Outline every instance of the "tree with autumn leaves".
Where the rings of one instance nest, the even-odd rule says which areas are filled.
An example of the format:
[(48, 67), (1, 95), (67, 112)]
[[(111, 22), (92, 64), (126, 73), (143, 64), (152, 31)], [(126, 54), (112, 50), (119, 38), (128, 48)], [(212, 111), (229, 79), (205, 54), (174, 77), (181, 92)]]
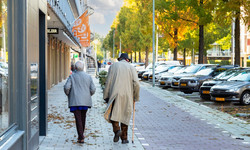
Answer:
[[(247, 23), (249, 19), (249, 0), (155, 0), (156, 6), (156, 24), (158, 27), (158, 31), (162, 36), (163, 39), (167, 42), (160, 42), (159, 47), (166, 49), (170, 48), (174, 53), (174, 60), (177, 60), (177, 53), (183, 53), (185, 59), (186, 49), (188, 54), (190, 54), (190, 50), (198, 46), (199, 59), (199, 63), (204, 63), (204, 56), (206, 56), (206, 50), (208, 50), (213, 42), (217, 41), (223, 43), (227, 42), (227, 48), (230, 47), (230, 26), (233, 19), (235, 19), (236, 27), (235, 32), (236, 54), (235, 54), (237, 61), (241, 60), (238, 56), (240, 55), (239, 48), (239, 29), (237, 19), (242, 20)], [(121, 9), (114, 22), (111, 30), (104, 40), (104, 44), (107, 49), (111, 50), (113, 46), (113, 38), (117, 38), (115, 40), (116, 50), (118, 50), (119, 40), (122, 39), (122, 51), (132, 54), (134, 52), (135, 59), (138, 51), (139, 53), (139, 61), (141, 61), (141, 55), (145, 54), (145, 61), (147, 64), (149, 52), (152, 51), (152, 0), (125, 0), (124, 5)], [(245, 16), (238, 12), (244, 11)], [(112, 36), (114, 31), (116, 36)], [(182, 49), (178, 51), (178, 47)], [(215, 34), (217, 33), (224, 33), (222, 34)], [(163, 47), (167, 45), (169, 47)]]

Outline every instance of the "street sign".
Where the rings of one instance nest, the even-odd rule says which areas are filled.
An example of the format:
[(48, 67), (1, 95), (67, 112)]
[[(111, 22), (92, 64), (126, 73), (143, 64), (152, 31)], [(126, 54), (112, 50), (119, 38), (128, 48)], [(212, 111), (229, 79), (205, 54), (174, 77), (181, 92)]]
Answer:
[(48, 34), (58, 34), (59, 33), (59, 29), (57, 28), (48, 28), (47, 31)]
[(78, 58), (78, 54), (73, 54), (73, 58)]

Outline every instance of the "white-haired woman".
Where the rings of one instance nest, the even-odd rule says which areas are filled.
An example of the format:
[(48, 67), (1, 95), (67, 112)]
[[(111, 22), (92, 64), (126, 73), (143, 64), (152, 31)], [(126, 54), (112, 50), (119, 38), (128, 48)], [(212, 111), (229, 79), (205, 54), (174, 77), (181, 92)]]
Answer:
[(74, 113), (75, 118), (76, 122), (76, 126), (78, 135), (78, 139), (77, 142), (80, 143), (84, 143), (84, 132), (85, 126), (86, 114), (89, 107), (90, 109), (92, 105), (92, 101), (91, 97), (95, 92), (96, 89), (91, 76), (87, 74), (83, 71), (84, 67), (84, 65), (82, 61), (78, 61), (75, 63), (75, 67), (76, 71), (68, 78), (66, 83), (64, 86), (64, 91), (65, 93), (68, 97), (68, 102), (70, 110), (70, 112)]

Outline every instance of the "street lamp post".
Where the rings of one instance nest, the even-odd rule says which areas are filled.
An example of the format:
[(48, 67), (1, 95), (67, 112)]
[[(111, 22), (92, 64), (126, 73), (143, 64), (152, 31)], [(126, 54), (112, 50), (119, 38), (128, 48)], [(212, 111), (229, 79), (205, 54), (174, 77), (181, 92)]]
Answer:
[(114, 55), (115, 47), (115, 29), (113, 32), (113, 61), (115, 58), (115, 53)]
[(95, 57), (95, 61), (96, 71), (96, 75), (98, 75), (98, 70), (97, 72), (98, 68), (97, 64), (98, 66), (97, 61), (97, 48), (98, 40), (96, 39), (93, 41), (94, 43)]
[(153, 88), (155, 85), (155, 0), (153, 0), (153, 77), (152, 75), (153, 79)]
[(120, 49), (119, 58), (121, 54), (121, 36), (120, 38)]

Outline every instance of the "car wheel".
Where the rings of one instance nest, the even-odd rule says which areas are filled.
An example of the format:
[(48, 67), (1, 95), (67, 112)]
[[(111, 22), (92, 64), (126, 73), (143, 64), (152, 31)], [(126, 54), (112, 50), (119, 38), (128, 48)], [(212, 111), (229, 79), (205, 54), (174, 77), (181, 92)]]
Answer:
[(240, 101), (241, 104), (248, 105), (250, 104), (250, 91), (246, 91), (242, 93)]
[(208, 95), (204, 96), (206, 95), (200, 95), (201, 98), (205, 100), (210, 100), (210, 96), (206, 96)]

